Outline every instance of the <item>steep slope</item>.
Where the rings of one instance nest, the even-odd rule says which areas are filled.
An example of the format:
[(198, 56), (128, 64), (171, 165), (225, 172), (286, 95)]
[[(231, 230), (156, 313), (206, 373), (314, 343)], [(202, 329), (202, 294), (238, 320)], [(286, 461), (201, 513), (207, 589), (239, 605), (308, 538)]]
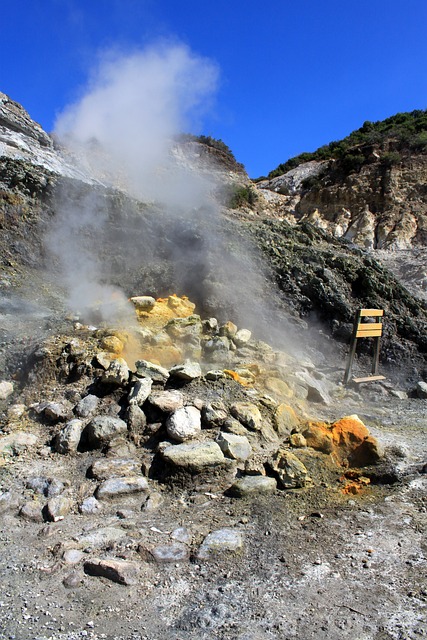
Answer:
[[(277, 193), (276, 215), (290, 216), (299, 221), (308, 221), (336, 237), (341, 237), (366, 249), (382, 250), (379, 255), (408, 286), (412, 287), (415, 294), (425, 297), (427, 293), (426, 249), (427, 245), (427, 116), (425, 111), (418, 111), (408, 114), (400, 114), (379, 123), (368, 123), (341, 142), (335, 142), (310, 154), (304, 154), (281, 165), (269, 175), (269, 179), (260, 181), (257, 185), (263, 194), (266, 190)], [(409, 263), (406, 275), (399, 263), (403, 260)], [(407, 251), (401, 258), (398, 251)]]

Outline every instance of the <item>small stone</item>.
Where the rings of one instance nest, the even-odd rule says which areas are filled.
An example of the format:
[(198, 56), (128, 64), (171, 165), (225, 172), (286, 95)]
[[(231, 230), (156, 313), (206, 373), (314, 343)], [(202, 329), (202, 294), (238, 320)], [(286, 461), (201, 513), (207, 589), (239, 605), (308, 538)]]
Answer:
[(189, 381), (202, 377), (202, 371), (200, 366), (198, 362), (192, 362), (188, 361), (183, 364), (171, 368), (169, 372), (171, 377), (176, 378), (180, 380)]
[(225, 461), (224, 456), (219, 446), (216, 442), (210, 440), (202, 443), (195, 443), (174, 445), (166, 447), (161, 453), (166, 462), (170, 463), (177, 467), (180, 467), (190, 472), (199, 472), (207, 468), (223, 465)]
[(84, 432), (90, 445), (94, 448), (100, 448), (110, 443), (117, 436), (127, 433), (127, 424), (123, 420), (107, 415), (101, 415), (93, 419), (86, 428)]
[(71, 500), (67, 496), (59, 495), (49, 500), (46, 506), (46, 515), (47, 519), (53, 522), (57, 522), (63, 520), (64, 518), (69, 512), (71, 508), (72, 504)]
[(35, 445), (39, 438), (34, 434), (21, 431), (16, 432), (0, 438), (0, 454), (4, 454), (14, 456), (19, 455)]
[(123, 342), (115, 336), (106, 336), (102, 338), (100, 344), (101, 348), (112, 354), (118, 354), (122, 353), (124, 346)]
[(189, 531), (186, 527), (178, 527), (178, 528), (171, 532), (171, 538), (176, 541), (185, 544), (190, 544), (192, 539), (191, 533)]
[(262, 416), (257, 406), (251, 403), (247, 402), (239, 402), (231, 405), (230, 410), (231, 414), (245, 426), (253, 431), (257, 431), (261, 430), (262, 424)]
[(96, 460), (91, 466), (88, 471), (90, 476), (98, 480), (105, 480), (111, 478), (128, 476), (139, 473), (141, 469), (141, 464), (137, 460), (129, 458), (124, 459), (120, 458), (117, 459), (113, 458), (106, 458), (104, 459)]
[(230, 495), (241, 498), (257, 494), (269, 494), (274, 493), (277, 487), (277, 481), (273, 478), (260, 475), (254, 475), (250, 476), (245, 476), (239, 479), (230, 487), (229, 491)]
[(217, 380), (223, 379), (227, 377), (223, 370), (209, 370), (205, 375), (206, 380), (216, 381)]
[(66, 423), (57, 436), (55, 442), (55, 448), (58, 453), (65, 454), (73, 453), (77, 451), (80, 441), (83, 428), (83, 422), (79, 419), (72, 419)]
[(282, 447), (269, 459), (268, 463), (270, 467), (276, 474), (278, 476), (281, 487), (286, 489), (304, 487), (308, 479), (308, 473), (306, 468), (300, 460), (292, 453), (287, 449)]
[(65, 421), (68, 415), (68, 408), (61, 403), (51, 402), (45, 402), (41, 403), (36, 411), (39, 413), (43, 413), (48, 420), (52, 422)]
[(19, 420), (25, 414), (27, 409), (26, 405), (22, 404), (14, 404), (8, 408), (8, 418), (13, 421), (14, 420)]
[(45, 492), (46, 497), (51, 498), (58, 496), (63, 493), (65, 488), (65, 484), (61, 481), (55, 478), (49, 478)]
[(83, 501), (79, 506), (79, 513), (86, 515), (90, 515), (95, 514), (101, 510), (102, 510), (102, 505), (93, 495), (83, 500)]
[(81, 550), (75, 549), (68, 549), (63, 553), (63, 558), (66, 564), (76, 564), (80, 562), (84, 556), (83, 552)]
[(147, 499), (142, 505), (141, 509), (144, 511), (149, 511), (149, 512), (157, 510), (163, 503), (164, 499), (163, 495), (159, 492), (154, 492), (149, 495)]
[(250, 331), (246, 329), (241, 329), (236, 332), (236, 334), (232, 337), (234, 344), (235, 342), (236, 346), (240, 347), (248, 343), (251, 338), (251, 331)]
[(137, 311), (150, 312), (154, 307), (156, 303), (155, 297), (147, 296), (135, 296), (130, 298), (131, 301), (134, 305)]
[(168, 370), (160, 366), (145, 360), (138, 360), (135, 364), (138, 375), (147, 378), (151, 378), (155, 382), (164, 383), (168, 380), (169, 376)]
[(219, 327), (219, 332), (221, 336), (225, 336), (228, 338), (234, 338), (237, 332), (237, 327), (233, 322), (229, 321)]
[(166, 390), (159, 392), (152, 393), (148, 398), (151, 405), (163, 412), (168, 413), (174, 412), (183, 407), (184, 403), (184, 397), (182, 393), (177, 390)]
[(189, 550), (187, 546), (179, 543), (164, 545), (160, 545), (152, 549), (151, 553), (154, 559), (159, 563), (181, 562), (187, 560), (189, 557)]
[(97, 559), (95, 558), (84, 562), (84, 569), (85, 573), (92, 576), (103, 577), (120, 584), (125, 585), (134, 585), (137, 581), (138, 571), (136, 563), (121, 560), (105, 559)]
[(80, 417), (85, 418), (92, 414), (97, 409), (99, 402), (99, 398), (93, 394), (89, 394), (78, 402), (74, 409), (75, 414)]
[(148, 491), (148, 483), (145, 477), (141, 476), (139, 477), (126, 477), (112, 478), (101, 483), (101, 484), (96, 491), (96, 499), (106, 499), (128, 494), (132, 494), (144, 491)]
[(245, 436), (232, 434), (233, 433), (220, 433), (217, 439), (217, 442), (225, 455), (233, 459), (241, 461), (247, 460), (252, 455), (252, 448), (248, 440)]
[(98, 352), (95, 357), (95, 359), (97, 363), (102, 369), (106, 370), (108, 369), (110, 365), (112, 360), (112, 356), (106, 352), (102, 351), (103, 352)]
[(95, 547), (102, 547), (118, 541), (127, 536), (125, 529), (122, 528), (110, 527), (99, 528), (97, 527), (86, 533), (76, 536), (74, 539), (78, 544)]
[(13, 392), (14, 390), (14, 386), (12, 382), (6, 381), (1, 381), (0, 384), (0, 400), (3, 401), (7, 399)]
[(285, 404), (279, 404), (276, 409), (273, 416), (273, 424), (274, 428), (277, 432), (280, 437), (286, 437), (290, 435), (292, 430), (299, 424), (299, 420), (294, 410), (289, 405)]
[(198, 435), (201, 430), (201, 414), (199, 410), (192, 406), (186, 406), (173, 412), (168, 418), (166, 422), (166, 427), (168, 435), (174, 440), (181, 442), (191, 439)]
[(427, 382), (423, 381), (419, 381), (416, 386), (416, 391), (418, 398), (423, 399), (427, 399)]
[(227, 419), (228, 415), (224, 405), (221, 403), (208, 403), (202, 407), (202, 422), (206, 428), (214, 428), (223, 425), (224, 421)]
[(140, 378), (135, 381), (128, 396), (128, 401), (129, 405), (133, 405), (142, 406), (150, 394), (152, 388), (153, 380), (149, 378)]
[(73, 572), (69, 574), (64, 578), (62, 582), (65, 588), (73, 589), (79, 587), (83, 580), (82, 575), (77, 571), (73, 571)]
[(213, 532), (207, 535), (199, 549), (197, 555), (197, 559), (207, 559), (224, 555), (241, 553), (243, 549), (243, 538), (240, 532), (230, 528), (225, 528)]
[(7, 492), (0, 493), (0, 514), (2, 514), (15, 509), (18, 508), (19, 503), (18, 498), (15, 494), (10, 491), (5, 491)]
[(42, 510), (42, 506), (39, 502), (35, 501), (31, 501), (26, 503), (20, 508), (19, 512), (19, 516), (24, 519), (29, 521), (38, 522), (42, 522), (43, 520)]
[(122, 386), (126, 385), (129, 379), (130, 371), (128, 366), (126, 362), (123, 358), (117, 358), (112, 360), (108, 368), (105, 372), (101, 377), (101, 381), (105, 384), (109, 384), (118, 386)]
[(307, 446), (307, 442), (304, 436), (300, 433), (292, 433), (290, 437), (290, 443), (292, 447), (298, 448), (302, 448)]

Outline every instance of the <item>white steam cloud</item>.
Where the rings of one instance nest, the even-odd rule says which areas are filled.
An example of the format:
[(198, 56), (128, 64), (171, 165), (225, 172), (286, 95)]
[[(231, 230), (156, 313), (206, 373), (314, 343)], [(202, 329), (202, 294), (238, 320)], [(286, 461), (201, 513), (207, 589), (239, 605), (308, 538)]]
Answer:
[[(218, 83), (218, 69), (212, 62), (196, 55), (183, 45), (164, 45), (126, 55), (105, 54), (93, 74), (87, 91), (79, 101), (66, 108), (56, 121), (55, 133), (60, 142), (74, 154), (86, 174), (107, 186), (117, 187), (142, 202), (158, 201), (170, 211), (194, 210), (205, 205), (213, 185), (208, 179), (189, 169), (185, 162), (180, 164), (173, 152), (178, 134), (197, 128), (203, 115), (209, 110)], [(92, 321), (94, 305), (98, 318), (112, 322), (129, 322), (133, 314), (126, 312), (126, 297), (110, 286), (108, 272), (111, 266), (105, 256), (106, 248), (119, 241), (120, 229), (106, 234), (106, 228), (115, 214), (103, 195), (95, 189), (62, 186), (57, 195), (55, 224), (49, 238), (49, 244), (59, 263), (63, 282), (67, 289), (71, 310), (80, 312), (86, 320)], [(129, 232), (125, 241), (133, 242)]]
[(164, 172), (168, 168), (170, 148), (174, 137), (183, 132), (193, 130), (209, 107), (217, 87), (218, 69), (211, 61), (195, 55), (184, 45), (154, 47), (125, 56), (110, 54), (104, 57), (93, 75), (88, 91), (80, 101), (68, 107), (58, 118), (55, 129), (56, 134), (83, 157), (91, 172), (102, 181), (123, 186), (130, 194), (143, 199), (165, 199), (170, 188), (165, 190)]

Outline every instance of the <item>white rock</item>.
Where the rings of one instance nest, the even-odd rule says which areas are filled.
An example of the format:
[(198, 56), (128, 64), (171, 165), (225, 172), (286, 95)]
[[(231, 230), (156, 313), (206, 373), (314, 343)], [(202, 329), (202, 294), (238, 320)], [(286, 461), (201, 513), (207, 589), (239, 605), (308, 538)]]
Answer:
[(167, 434), (173, 439), (179, 442), (183, 442), (193, 438), (199, 434), (201, 430), (201, 413), (195, 406), (186, 406), (173, 412), (169, 417), (166, 423)]
[(0, 400), (5, 400), (13, 393), (14, 387), (12, 382), (5, 381), (1, 381), (0, 384)]

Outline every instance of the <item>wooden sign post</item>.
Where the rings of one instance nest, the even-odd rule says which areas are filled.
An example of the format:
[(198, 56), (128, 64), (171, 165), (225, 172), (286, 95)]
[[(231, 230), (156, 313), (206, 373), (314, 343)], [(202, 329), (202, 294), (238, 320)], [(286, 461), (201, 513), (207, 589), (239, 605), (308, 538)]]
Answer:
[[(372, 372), (370, 376), (352, 379), (353, 383), (358, 383), (382, 380), (385, 379), (385, 376), (379, 375), (378, 372), (380, 348), (380, 340), (382, 333), (383, 324), (381, 320), (385, 312), (380, 309), (359, 309), (356, 313), (353, 327), (353, 331), (349, 356), (344, 378), (344, 384), (348, 384), (351, 378), (352, 367), (356, 350), (357, 339), (371, 337), (375, 338)], [(361, 318), (372, 317), (376, 320), (372, 322), (363, 322)]]

